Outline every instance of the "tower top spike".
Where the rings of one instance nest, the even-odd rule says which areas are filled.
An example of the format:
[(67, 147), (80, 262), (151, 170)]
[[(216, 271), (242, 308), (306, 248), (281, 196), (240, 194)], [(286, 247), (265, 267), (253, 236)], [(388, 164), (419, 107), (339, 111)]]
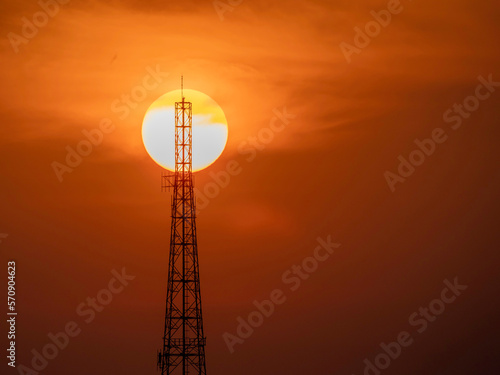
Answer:
[(181, 75), (181, 95), (183, 102), (185, 98), (184, 99), (183, 90), (183, 75)]

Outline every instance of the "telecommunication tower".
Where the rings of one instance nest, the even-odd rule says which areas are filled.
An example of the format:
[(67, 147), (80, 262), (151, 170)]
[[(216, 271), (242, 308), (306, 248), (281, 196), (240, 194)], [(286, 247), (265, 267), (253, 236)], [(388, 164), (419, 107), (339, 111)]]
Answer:
[(158, 353), (158, 368), (161, 374), (206, 375), (205, 350), (206, 340), (203, 329), (196, 228), (196, 215), (192, 167), (192, 103), (185, 100), (183, 93), (183, 82), (181, 77), (181, 94), (182, 102), (175, 102), (175, 173), (163, 176), (163, 187), (173, 188), (172, 202), (170, 247), (166, 303), (165, 325), (163, 339), (163, 347)]

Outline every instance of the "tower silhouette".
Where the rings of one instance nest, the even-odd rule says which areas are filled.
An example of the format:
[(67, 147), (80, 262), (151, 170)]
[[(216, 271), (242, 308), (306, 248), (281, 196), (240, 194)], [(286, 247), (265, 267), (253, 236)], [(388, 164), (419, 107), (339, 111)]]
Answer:
[(158, 354), (158, 368), (162, 374), (195, 374), (202, 375), (206, 374), (205, 351), (206, 340), (203, 329), (196, 228), (196, 215), (192, 169), (192, 103), (185, 100), (183, 93), (183, 84), (181, 80), (181, 92), (182, 102), (175, 102), (175, 173), (163, 176), (164, 187), (173, 188), (172, 203), (172, 215), (166, 305), (165, 325), (163, 339), (163, 347)]

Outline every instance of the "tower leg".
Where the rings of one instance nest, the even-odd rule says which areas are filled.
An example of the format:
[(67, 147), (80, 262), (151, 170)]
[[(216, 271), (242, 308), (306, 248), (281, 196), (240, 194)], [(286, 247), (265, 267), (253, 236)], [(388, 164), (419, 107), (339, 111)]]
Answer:
[(199, 271), (196, 229), (196, 215), (192, 169), (192, 104), (183, 98), (182, 102), (176, 102), (176, 168), (173, 181), (172, 216), (169, 261), (166, 304), (165, 326), (162, 349), (158, 355), (158, 366), (162, 374), (193, 374), (206, 375), (205, 352), (206, 339), (203, 330), (202, 310)]

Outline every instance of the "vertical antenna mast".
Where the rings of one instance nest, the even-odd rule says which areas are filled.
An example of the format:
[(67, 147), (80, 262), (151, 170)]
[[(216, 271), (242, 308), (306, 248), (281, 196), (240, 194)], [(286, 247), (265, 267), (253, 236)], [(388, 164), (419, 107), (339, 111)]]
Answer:
[(192, 170), (192, 103), (185, 100), (183, 93), (183, 79), (181, 75), (181, 88), (182, 102), (175, 102), (175, 171), (173, 175), (172, 215), (167, 289), (165, 323), (162, 348), (158, 354), (158, 367), (162, 375), (206, 375), (205, 350), (206, 342), (203, 327), (199, 270), (196, 228), (196, 215), (194, 189)]
[(182, 101), (184, 101), (185, 97), (184, 99), (183, 90), (183, 77), (181, 74), (181, 93)]

